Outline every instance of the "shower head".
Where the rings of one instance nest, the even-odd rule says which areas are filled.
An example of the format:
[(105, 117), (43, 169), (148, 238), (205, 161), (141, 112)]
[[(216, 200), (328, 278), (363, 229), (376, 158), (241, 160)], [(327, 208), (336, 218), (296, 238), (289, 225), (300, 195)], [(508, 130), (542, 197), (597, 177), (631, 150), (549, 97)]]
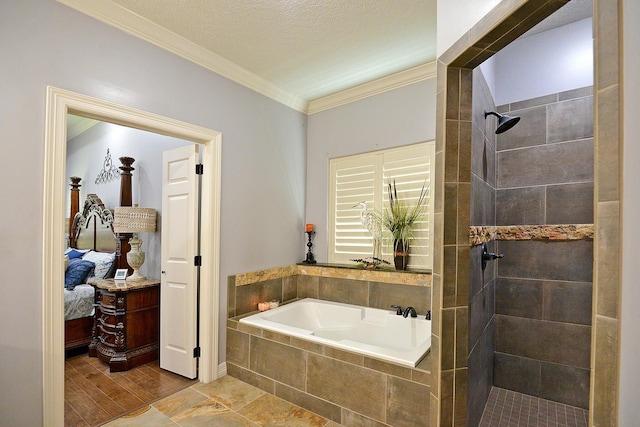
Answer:
[(495, 134), (499, 134), (507, 131), (517, 124), (520, 120), (520, 116), (512, 116), (504, 115), (494, 112), (485, 112), (485, 120), (488, 115), (495, 115), (498, 119), (498, 124), (496, 129)]

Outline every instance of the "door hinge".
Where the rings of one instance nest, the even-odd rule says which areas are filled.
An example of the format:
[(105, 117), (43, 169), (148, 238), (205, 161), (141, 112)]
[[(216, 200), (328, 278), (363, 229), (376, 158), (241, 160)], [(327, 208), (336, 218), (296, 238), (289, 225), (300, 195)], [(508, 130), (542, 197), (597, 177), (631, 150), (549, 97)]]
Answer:
[(196, 174), (199, 175), (203, 175), (203, 164), (196, 164)]
[(199, 347), (195, 347), (193, 351), (193, 356), (194, 358), (198, 358), (201, 357), (201, 348)]
[(199, 255), (198, 255), (194, 257), (194, 266), (199, 267), (202, 265), (202, 257)]

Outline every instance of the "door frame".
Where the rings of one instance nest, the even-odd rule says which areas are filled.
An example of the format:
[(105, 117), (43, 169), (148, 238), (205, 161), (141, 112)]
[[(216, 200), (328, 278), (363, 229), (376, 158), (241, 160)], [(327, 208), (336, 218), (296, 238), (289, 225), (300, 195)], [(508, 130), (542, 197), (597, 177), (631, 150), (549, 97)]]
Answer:
[(199, 380), (205, 383), (215, 380), (218, 376), (219, 288), (221, 170), (221, 133), (217, 131), (54, 87), (48, 85), (46, 93), (45, 149), (44, 153), (43, 248), (42, 340), (43, 346), (43, 405), (44, 425), (64, 425), (64, 300), (60, 280), (64, 275), (63, 262), (65, 230), (63, 225), (65, 220), (67, 131), (66, 118), (69, 113), (191, 141), (204, 145), (202, 156), (205, 172), (202, 179), (201, 234), (209, 237), (201, 240), (202, 267), (201, 271), (199, 335), (201, 351), (199, 367)]

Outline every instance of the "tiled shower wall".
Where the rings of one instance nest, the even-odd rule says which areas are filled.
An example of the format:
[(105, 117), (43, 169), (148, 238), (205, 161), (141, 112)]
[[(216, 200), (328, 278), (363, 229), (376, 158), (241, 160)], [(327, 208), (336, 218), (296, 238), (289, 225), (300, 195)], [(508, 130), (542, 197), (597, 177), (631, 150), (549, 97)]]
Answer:
[[(588, 409), (590, 369), (593, 251), (593, 241), (580, 240), (563, 242), (529, 241), (498, 241), (498, 251), (506, 255), (498, 264), (498, 277), (495, 289), (495, 338), (494, 385), (524, 393)], [(593, 88), (587, 87), (497, 107), (499, 112), (523, 117), (517, 126), (497, 137), (497, 162), (496, 225), (585, 224), (593, 223), (594, 146), (593, 141)]]
[[(493, 366), (495, 331), (495, 296), (496, 263), (489, 263), (483, 273), (481, 266), (481, 246), (471, 247), (471, 259), (469, 288), (468, 375), (467, 426), (478, 426), (493, 383)], [(495, 226), (496, 177), (495, 168), (496, 151), (495, 118), (484, 119), (484, 111), (495, 111), (495, 106), (491, 92), (479, 67), (473, 71), (473, 82), (471, 156), (471, 225)], [(488, 243), (489, 251), (495, 252), (496, 241)]]

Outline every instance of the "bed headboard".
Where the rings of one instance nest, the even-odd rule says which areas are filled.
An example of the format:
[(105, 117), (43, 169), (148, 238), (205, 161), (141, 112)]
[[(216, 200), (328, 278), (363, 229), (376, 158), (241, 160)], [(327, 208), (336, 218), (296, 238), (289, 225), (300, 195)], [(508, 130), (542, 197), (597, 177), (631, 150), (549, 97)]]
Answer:
[[(106, 209), (98, 196), (94, 194), (87, 195), (82, 213), (80, 212), (79, 199), (80, 178), (71, 176), (71, 200), (69, 234), (69, 246), (81, 249), (91, 249), (104, 252), (116, 252), (116, 269), (128, 268), (130, 274), (134, 270), (127, 264), (126, 255), (131, 248), (128, 242), (132, 235), (131, 233), (122, 233), (114, 235), (111, 224), (107, 225), (103, 219), (88, 222), (85, 214), (85, 225), (89, 223), (98, 224), (92, 237), (89, 230), (85, 226), (85, 232), (76, 226), (76, 217), (80, 222), (80, 217), (86, 212), (91, 212), (91, 205), (94, 212), (101, 212), (91, 218), (100, 218), (107, 215), (106, 211), (112, 215), (110, 211)], [(120, 157), (119, 159), (122, 164), (119, 168), (121, 172), (120, 181), (120, 206), (132, 206), (132, 171), (136, 169), (132, 165), (136, 159), (129, 157)], [(112, 237), (116, 239), (114, 246), (111, 241)], [(79, 237), (83, 240), (78, 241)]]
[(70, 241), (75, 242), (75, 247), (79, 249), (90, 249), (100, 252), (116, 252), (118, 241), (112, 227), (113, 215), (111, 211), (105, 207), (101, 199), (96, 194), (90, 194), (86, 197), (82, 211), (77, 212), (73, 219)]

